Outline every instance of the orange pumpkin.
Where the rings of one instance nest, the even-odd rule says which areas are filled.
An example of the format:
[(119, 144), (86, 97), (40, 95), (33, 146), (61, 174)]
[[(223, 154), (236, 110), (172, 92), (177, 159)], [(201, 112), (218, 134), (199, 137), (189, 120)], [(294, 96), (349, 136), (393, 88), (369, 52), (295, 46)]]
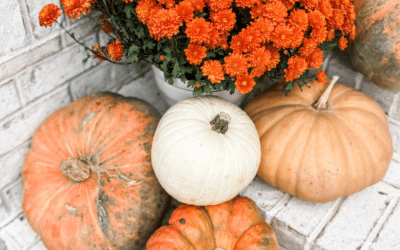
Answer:
[(348, 196), (380, 181), (384, 176), (392, 159), (393, 149), (391, 136), (389, 132), (387, 117), (381, 108), (371, 97), (348, 86), (339, 83), (333, 85), (336, 80), (323, 84), (313, 83), (310, 88), (305, 87), (301, 89), (296, 85), (287, 97), (282, 91), (282, 82), (273, 86), (264, 93), (252, 99), (245, 110), (256, 126), (260, 137), (262, 157), (258, 172), (258, 176), (266, 182), (288, 193), (308, 201), (319, 202), (328, 202), (343, 196)]
[(108, 93), (101, 93), (76, 100), (68, 106), (53, 113), (38, 127), (33, 136), (31, 147), (25, 158), (22, 171), (23, 191), (22, 207), (28, 221), (48, 249), (137, 249), (142, 246), (160, 224), (169, 202), (169, 197), (160, 185), (153, 171), (150, 158), (150, 151), (153, 137), (160, 115), (153, 107), (141, 100)]
[(146, 245), (146, 250), (218, 250), (275, 250), (279, 249), (275, 233), (271, 226), (263, 220), (255, 203), (250, 199), (246, 197), (237, 197), (233, 199), (217, 205), (198, 206), (183, 204), (173, 211), (169, 220), (169, 224), (160, 228), (151, 236)]

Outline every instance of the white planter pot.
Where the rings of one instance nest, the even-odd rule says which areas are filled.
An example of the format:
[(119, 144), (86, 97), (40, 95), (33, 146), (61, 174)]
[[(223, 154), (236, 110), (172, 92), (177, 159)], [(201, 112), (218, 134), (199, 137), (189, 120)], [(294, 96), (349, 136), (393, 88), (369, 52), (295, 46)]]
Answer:
[[(172, 86), (165, 80), (163, 72), (155, 66), (151, 65), (154, 75), (155, 80), (160, 92), (162, 97), (166, 104), (166, 105), (170, 107), (182, 100), (193, 97), (193, 88), (187, 87), (187, 83), (183, 82), (177, 78), (173, 78), (174, 82)], [(247, 96), (237, 91), (231, 95), (226, 89), (222, 91), (214, 91), (212, 95), (220, 97), (240, 107), (243, 103), (246, 97)]]

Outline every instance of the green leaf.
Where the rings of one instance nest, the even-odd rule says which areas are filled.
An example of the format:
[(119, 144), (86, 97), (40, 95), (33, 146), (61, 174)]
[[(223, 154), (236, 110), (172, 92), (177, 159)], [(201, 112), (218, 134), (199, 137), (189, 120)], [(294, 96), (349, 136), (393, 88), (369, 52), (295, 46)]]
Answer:
[(203, 76), (201, 71), (197, 71), (195, 76), (196, 80), (200, 80), (202, 77)]
[(168, 81), (169, 84), (172, 85), (173, 85), (174, 82), (172, 78), (169, 78)]
[(131, 5), (126, 5), (124, 9), (125, 14), (128, 19), (130, 19), (132, 17), (132, 13), (135, 13), (135, 10), (133, 6)]
[(203, 92), (202, 87), (198, 88), (194, 88), (193, 93), (193, 94), (195, 97), (199, 97)]
[(178, 61), (176, 61), (173, 68), (172, 73), (173, 76), (175, 77), (179, 77), (180, 71), (180, 67)]

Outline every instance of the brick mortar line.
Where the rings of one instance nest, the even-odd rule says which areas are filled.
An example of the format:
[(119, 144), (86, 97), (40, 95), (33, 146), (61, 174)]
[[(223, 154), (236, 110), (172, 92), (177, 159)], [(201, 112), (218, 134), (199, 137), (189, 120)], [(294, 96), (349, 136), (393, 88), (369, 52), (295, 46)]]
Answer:
[(373, 241), (378, 235), (383, 226), (383, 225), (387, 220), (390, 214), (391, 214), (395, 207), (399, 199), (399, 197), (397, 196), (392, 199), (382, 215), (379, 219), (375, 226), (369, 234), (367, 238), (362, 246), (360, 250), (368, 250)]
[(272, 221), (276, 215), (287, 203), (290, 199), (291, 197), (292, 196), (286, 193), (285, 194), (277, 203), (271, 210), (266, 212), (267, 216), (266, 220), (268, 224), (272, 224)]
[(311, 234), (307, 237), (305, 247), (304, 245), (304, 250), (310, 250), (312, 245), (328, 223), (330, 222), (335, 215), (343, 203), (346, 198), (342, 197), (337, 199), (333, 205), (328, 211), (322, 219), (314, 229)]

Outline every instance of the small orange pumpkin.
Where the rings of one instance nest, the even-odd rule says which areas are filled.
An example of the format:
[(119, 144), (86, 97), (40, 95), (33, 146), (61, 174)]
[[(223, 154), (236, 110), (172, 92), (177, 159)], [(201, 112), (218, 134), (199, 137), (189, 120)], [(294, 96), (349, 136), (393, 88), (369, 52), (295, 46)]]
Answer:
[(386, 173), (392, 158), (393, 150), (392, 141), (386, 116), (382, 109), (371, 97), (344, 84), (336, 83), (336, 76), (335, 80), (329, 81), (324, 84), (313, 83), (310, 88), (295, 86), (287, 97), (282, 91), (283, 83), (278, 83), (252, 100), (245, 109), (246, 112), (255, 124), (260, 136), (262, 157), (258, 172), (258, 176), (269, 184), (278, 187), (285, 192), (308, 201), (319, 202), (328, 202), (343, 196), (348, 196), (380, 181)]
[(63, 249), (137, 249), (142, 246), (160, 224), (169, 202), (169, 197), (159, 184), (151, 165), (150, 153), (153, 137), (160, 115), (155, 109), (145, 102), (134, 98), (128, 98), (115, 94), (101, 93), (79, 99), (50, 115), (36, 130), (32, 139), (32, 145), (25, 158), (22, 171), (23, 191), (22, 209), (29, 223), (48, 249), (58, 250)]
[(169, 224), (160, 228), (151, 236), (146, 245), (146, 250), (173, 250), (177, 249), (184, 250), (267, 250), (278, 250), (279, 248), (275, 233), (271, 226), (263, 220), (255, 203), (250, 199), (246, 197), (237, 197), (233, 199), (217, 205), (198, 206), (183, 204), (174, 210), (169, 220)]

